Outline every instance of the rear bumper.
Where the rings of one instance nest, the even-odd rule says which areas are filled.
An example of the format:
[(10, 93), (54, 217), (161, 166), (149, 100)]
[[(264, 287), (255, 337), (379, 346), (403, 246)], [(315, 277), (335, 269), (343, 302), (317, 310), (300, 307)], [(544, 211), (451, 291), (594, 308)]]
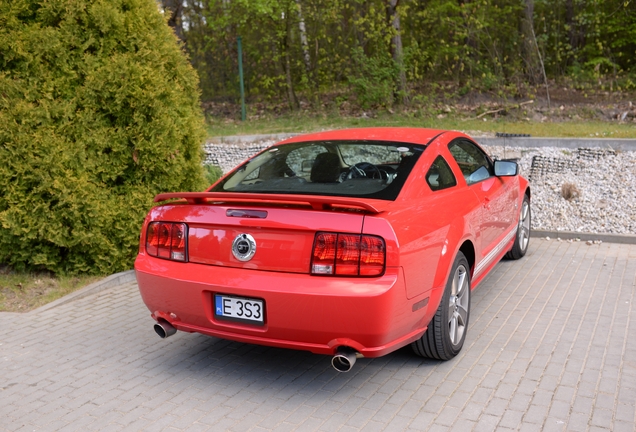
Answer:
[[(139, 254), (135, 266), (140, 293), (154, 320), (165, 320), (181, 331), (198, 333), (241, 342), (309, 351), (319, 354), (334, 355), (338, 346), (350, 346), (366, 357), (382, 356), (415, 340), (423, 334), (430, 319), (427, 306), (421, 308), (423, 298), (407, 299), (401, 268), (388, 268), (383, 276), (376, 278), (351, 278), (325, 277), (231, 268), (167, 261)], [(219, 320), (214, 316), (213, 301), (215, 293), (262, 299), (265, 303), (265, 324), (261, 326)], [(416, 302), (420, 307), (413, 311)]]

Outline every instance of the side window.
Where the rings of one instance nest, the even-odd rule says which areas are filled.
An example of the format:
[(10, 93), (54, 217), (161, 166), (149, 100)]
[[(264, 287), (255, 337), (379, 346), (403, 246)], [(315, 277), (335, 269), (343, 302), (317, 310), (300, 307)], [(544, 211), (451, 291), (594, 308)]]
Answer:
[(455, 186), (457, 183), (450, 167), (442, 156), (438, 156), (429, 169), (426, 175), (427, 182), (432, 190), (435, 191)]
[(493, 175), (493, 169), (491, 161), (484, 152), (471, 142), (461, 140), (453, 142), (449, 146), (449, 150), (460, 168), (468, 185), (487, 179)]

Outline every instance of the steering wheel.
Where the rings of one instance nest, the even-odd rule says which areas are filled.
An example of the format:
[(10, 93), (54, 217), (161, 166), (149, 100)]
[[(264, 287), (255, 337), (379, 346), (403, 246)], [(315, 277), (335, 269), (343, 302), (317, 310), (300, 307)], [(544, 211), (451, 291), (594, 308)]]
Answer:
[(382, 179), (382, 175), (380, 170), (374, 165), (370, 163), (366, 162), (361, 162), (353, 165), (345, 172), (342, 174), (341, 181), (357, 178), (361, 178)]

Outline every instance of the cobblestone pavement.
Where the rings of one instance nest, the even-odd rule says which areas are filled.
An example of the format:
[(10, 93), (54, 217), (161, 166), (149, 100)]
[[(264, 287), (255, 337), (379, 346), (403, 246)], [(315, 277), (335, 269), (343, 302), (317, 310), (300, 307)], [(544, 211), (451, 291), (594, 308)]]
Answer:
[(474, 293), (470, 328), (463, 351), (452, 361), (440, 362), (416, 358), (408, 347), (379, 359), (360, 359), (348, 374), (334, 372), (327, 357), (308, 353), (247, 345), (182, 332), (162, 341), (152, 331), (152, 321), (132, 282), (54, 307), (25, 314), (0, 313), (0, 430), (184, 430), (287, 431), (413, 430), (634, 431), (636, 395), (636, 311), (636, 245), (571, 243), (533, 239), (528, 255), (520, 261), (503, 261)]

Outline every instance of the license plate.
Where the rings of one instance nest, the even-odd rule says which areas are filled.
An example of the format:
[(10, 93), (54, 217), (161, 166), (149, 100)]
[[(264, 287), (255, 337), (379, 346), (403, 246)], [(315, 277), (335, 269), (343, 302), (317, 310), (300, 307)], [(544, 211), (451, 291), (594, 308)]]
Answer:
[(238, 297), (215, 294), (215, 318), (224, 319), (262, 325), (264, 324), (264, 302), (258, 299)]

